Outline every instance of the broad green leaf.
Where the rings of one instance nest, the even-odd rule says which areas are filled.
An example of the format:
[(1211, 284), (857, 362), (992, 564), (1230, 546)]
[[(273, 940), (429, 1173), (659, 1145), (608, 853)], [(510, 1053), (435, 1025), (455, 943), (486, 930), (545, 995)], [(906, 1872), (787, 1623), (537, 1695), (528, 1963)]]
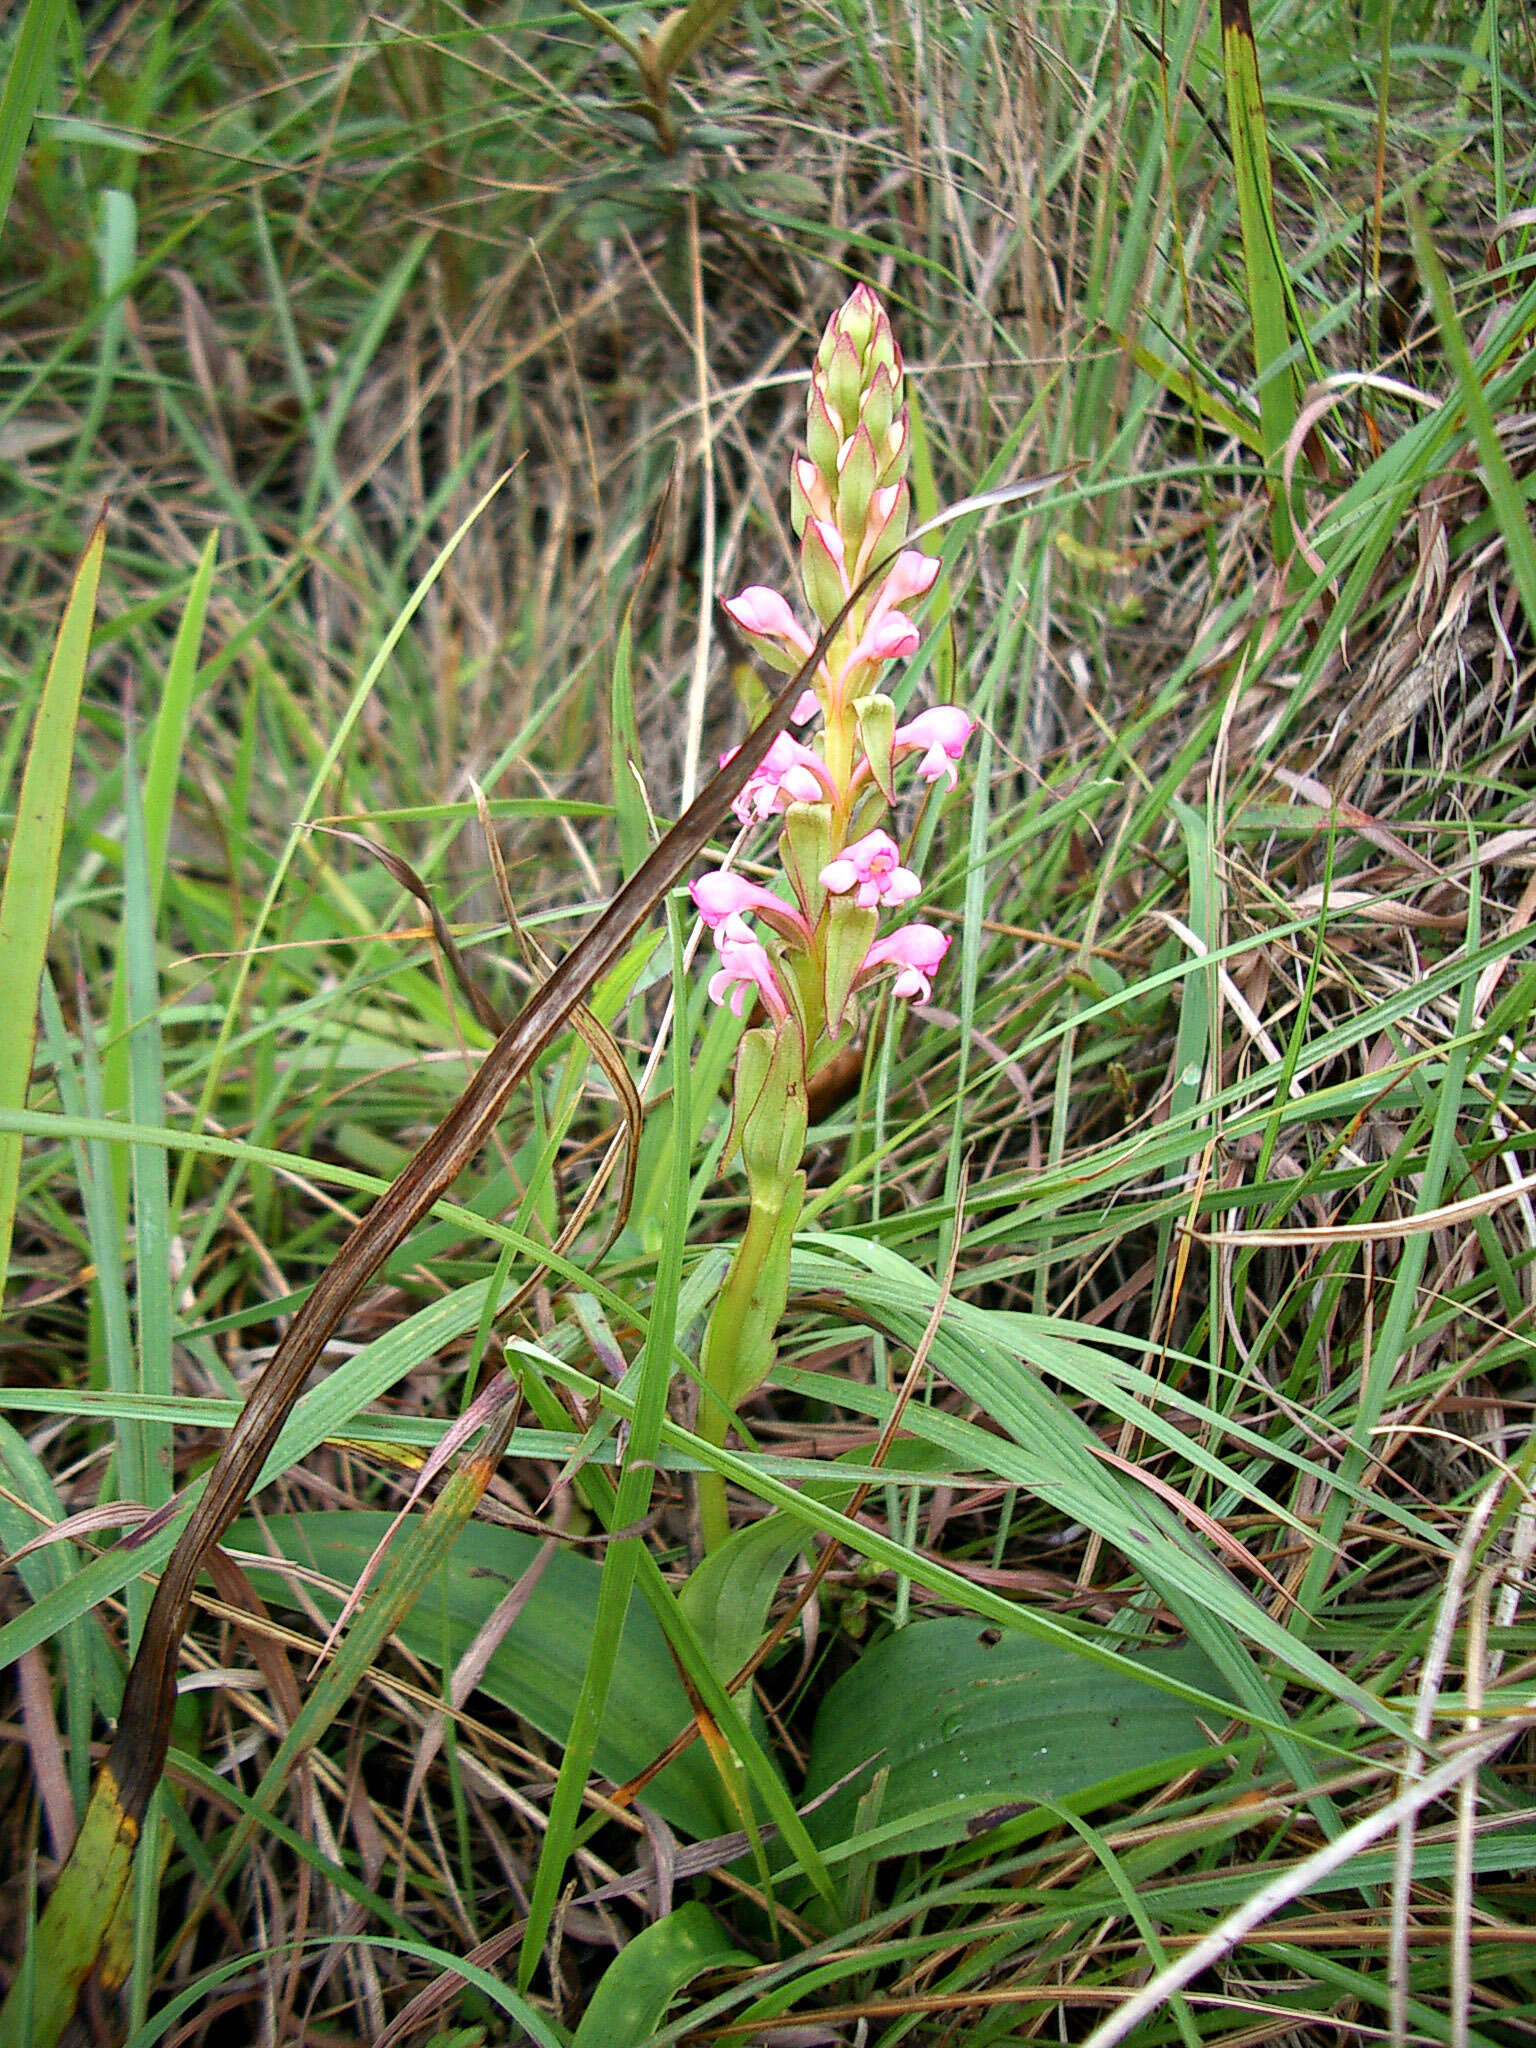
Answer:
[[(526, 1604), (491, 1659), (478, 1690), (526, 1720), (553, 1742), (564, 1744), (586, 1671), (601, 1574), (594, 1560), (562, 1547), (549, 1560)], [(445, 1566), (397, 1632), (413, 1655), (435, 1668), (450, 1668), (541, 1549), (540, 1538), (475, 1522), (462, 1531)], [(596, 1745), (595, 1766), (611, 1782), (623, 1782), (651, 1763), (692, 1716), (661, 1632), (648, 1609), (634, 1603), (624, 1622), (613, 1688)], [(359, 1511), (270, 1517), (264, 1530), (293, 1561), (313, 1568), (345, 1590), (354, 1584), (392, 1518), (381, 1511)], [(695, 1744), (647, 1788), (645, 1798), (678, 1830), (700, 1840), (735, 1826), (704, 1748)], [(269, 1601), (291, 1599), (288, 1580), (268, 1566), (246, 1562), (252, 1581)], [(227, 1539), (229, 1546), (265, 1554), (268, 1546), (253, 1524), (238, 1522)], [(327, 1615), (338, 1611), (341, 1599), (319, 1590), (313, 1596)]]
[(643, 2048), (663, 2019), (676, 1994), (705, 1971), (731, 1965), (750, 1965), (753, 1960), (732, 1944), (702, 1904), (690, 1902), (631, 1938), (607, 1967), (576, 2032), (572, 2048)]
[(31, 1976), (18, 1978), (0, 2011), (0, 2048), (51, 2048), (72, 2016), (79, 1990), (94, 1965), (128, 1888), (140, 1829), (121, 1809), (116, 1782), (104, 1767), (99, 1773), (79, 1836), (51, 1897), (35, 1943)]
[[(808, 1816), (812, 1833), (827, 1847), (848, 1837), (874, 1770), (888, 1772), (878, 1818), (880, 1828), (895, 1828), (901, 1853), (944, 1845), (965, 1837), (982, 1815), (1005, 1806), (1076, 1798), (1098, 1785), (1113, 1788), (1130, 1773), (1210, 1746), (1198, 1712), (1185, 1701), (1056, 1645), (980, 1629), (973, 1619), (946, 1618), (914, 1624), (871, 1648), (829, 1691), (816, 1718), (806, 1790), (809, 1799), (854, 1773), (851, 1782)], [(1223, 1691), (1220, 1675), (1200, 1652), (1183, 1646), (1145, 1653), (1148, 1668), (1211, 1692)]]
[[(754, 1521), (735, 1531), (696, 1567), (678, 1596), (678, 1606), (706, 1646), (714, 1669), (728, 1680), (758, 1647), (766, 1629), (769, 1611), (789, 1561), (811, 1543), (810, 1531), (795, 1516), (779, 1513)], [(832, 1485), (814, 1484), (805, 1491), (840, 1512), (846, 1509), (855, 1489), (852, 1482)]]

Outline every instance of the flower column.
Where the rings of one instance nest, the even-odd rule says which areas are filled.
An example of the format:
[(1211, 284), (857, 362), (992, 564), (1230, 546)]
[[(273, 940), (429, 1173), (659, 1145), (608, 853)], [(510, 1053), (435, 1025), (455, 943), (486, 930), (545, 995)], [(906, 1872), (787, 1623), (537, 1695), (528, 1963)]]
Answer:
[[(921, 637), (904, 607), (929, 591), (939, 561), (901, 546), (909, 524), (909, 433), (901, 356), (879, 298), (861, 284), (830, 322), (818, 351), (808, 399), (807, 450), (793, 462), (791, 484), (803, 595), (820, 629), (830, 624), (875, 565), (890, 565), (852, 607), (795, 713), (800, 726), (821, 715), (821, 730), (808, 742), (781, 735), (736, 800), (742, 823), (783, 817), (779, 849), (789, 896), (721, 869), (697, 880), (691, 891), (720, 956), (708, 993), (740, 1014), (753, 997), (765, 1019), (744, 1034), (738, 1047), (730, 1154), (739, 1147), (749, 1190), (749, 1220), (703, 1340), (698, 1434), (722, 1445), (737, 1408), (767, 1377), (788, 1290), (791, 1243), (803, 1202), (808, 1079), (833, 1055), (859, 989), (885, 968), (896, 967), (895, 994), (924, 1000), (949, 941), (932, 926), (915, 922), (878, 937), (879, 914), (911, 900), (921, 886), (878, 821), (895, 800), (894, 768), (915, 754), (919, 776), (952, 789), (973, 722), (955, 706), (934, 707), (901, 726), (878, 683), (884, 666), (915, 651)], [(726, 605), (738, 625), (773, 666), (792, 674), (813, 651), (814, 638), (778, 591), (752, 586)], [(724, 1484), (708, 1472), (699, 1481), (705, 1545), (713, 1547), (728, 1531)]]

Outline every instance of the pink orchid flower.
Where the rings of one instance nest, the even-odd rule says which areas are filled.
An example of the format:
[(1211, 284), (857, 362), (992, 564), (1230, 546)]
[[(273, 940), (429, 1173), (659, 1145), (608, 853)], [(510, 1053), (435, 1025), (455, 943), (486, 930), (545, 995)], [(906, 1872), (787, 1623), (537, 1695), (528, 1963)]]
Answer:
[[(815, 803), (835, 797), (835, 788), (820, 757), (787, 734), (777, 735), (762, 763), (755, 769), (732, 802), (732, 810), (742, 824), (759, 822), (786, 810), (792, 802)], [(720, 756), (722, 766), (733, 757), (738, 749), (731, 749)]]
[(916, 549), (905, 549), (897, 554), (877, 594), (870, 615), (871, 624), (888, 612), (926, 594), (937, 578), (941, 567), (941, 560)]
[(733, 1015), (741, 1017), (744, 1013), (749, 990), (755, 990), (775, 1022), (781, 1024), (788, 1020), (789, 1007), (767, 950), (754, 937), (739, 915), (726, 918), (716, 930), (715, 939), (722, 965), (708, 983), (708, 997), (719, 1005), (728, 1002)]
[(957, 764), (976, 723), (957, 706), (938, 706), (929, 709), (895, 730), (892, 741), (892, 758), (899, 759), (915, 750), (924, 753), (917, 771), (922, 778), (931, 783), (943, 777), (946, 789), (954, 789), (958, 779)]
[(740, 628), (750, 636), (781, 642), (793, 651), (802, 662), (812, 653), (814, 644), (796, 618), (788, 602), (781, 593), (765, 586), (749, 586), (735, 597), (725, 601), (724, 608)]
[[(741, 920), (747, 911), (754, 911), (776, 932), (800, 947), (809, 947), (812, 934), (801, 913), (773, 891), (752, 882), (730, 870), (717, 870), (702, 876), (690, 884), (690, 894), (704, 924), (715, 934), (731, 919)], [(747, 942), (751, 941), (750, 928), (745, 928)], [(738, 933), (734, 942), (741, 943)]]
[(891, 660), (905, 658), (917, 650), (921, 637), (915, 625), (906, 615), (898, 611), (889, 611), (873, 622), (848, 658), (839, 675), (837, 687), (841, 690), (851, 672), (859, 666), (884, 663)]
[(950, 945), (950, 938), (930, 925), (914, 923), (872, 942), (859, 971), (858, 982), (862, 984), (884, 965), (896, 965), (900, 970), (893, 985), (894, 995), (909, 1000), (928, 1001), (932, 987), (931, 977), (942, 961)]
[(857, 889), (857, 906), (862, 909), (897, 906), (918, 894), (921, 885), (917, 875), (899, 865), (899, 849), (887, 833), (876, 829), (844, 849), (843, 854), (820, 870), (819, 881), (830, 893), (841, 895)]

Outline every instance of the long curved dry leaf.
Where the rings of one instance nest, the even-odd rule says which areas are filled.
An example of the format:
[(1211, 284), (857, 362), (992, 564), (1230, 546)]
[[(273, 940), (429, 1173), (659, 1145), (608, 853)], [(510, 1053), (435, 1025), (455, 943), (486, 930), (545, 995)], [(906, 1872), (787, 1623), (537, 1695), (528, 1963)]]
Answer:
[(310, 1371), (369, 1279), (483, 1149), (519, 1082), (571, 1018), (597, 980), (612, 968), (658, 904), (685, 874), (729, 816), (731, 802), (766, 755), (843, 623), (841, 613), (773, 701), (762, 720), (497, 1039), (457, 1103), (388, 1189), (361, 1218), (292, 1321), (235, 1423), (159, 1583), (126, 1685), (118, 1728), (104, 1767), (115, 1787), (118, 1812), (136, 1830), (163, 1769), (173, 1710), (177, 1661), (197, 1579), (209, 1550), (241, 1509)]

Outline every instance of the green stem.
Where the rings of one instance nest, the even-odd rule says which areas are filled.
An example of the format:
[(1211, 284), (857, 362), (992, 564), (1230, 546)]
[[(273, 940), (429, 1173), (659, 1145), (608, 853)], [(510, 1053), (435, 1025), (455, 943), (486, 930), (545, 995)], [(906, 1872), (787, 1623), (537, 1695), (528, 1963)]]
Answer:
[[(776, 1330), (788, 1296), (790, 1249), (804, 1199), (805, 1175), (797, 1171), (788, 1177), (775, 1202), (753, 1200), (746, 1230), (710, 1318), (701, 1353), (702, 1396), (696, 1432), (707, 1444), (722, 1446), (739, 1404), (766, 1380), (774, 1362)], [(724, 1481), (717, 1473), (701, 1473), (697, 1494), (705, 1551), (713, 1549), (729, 1532)]]

